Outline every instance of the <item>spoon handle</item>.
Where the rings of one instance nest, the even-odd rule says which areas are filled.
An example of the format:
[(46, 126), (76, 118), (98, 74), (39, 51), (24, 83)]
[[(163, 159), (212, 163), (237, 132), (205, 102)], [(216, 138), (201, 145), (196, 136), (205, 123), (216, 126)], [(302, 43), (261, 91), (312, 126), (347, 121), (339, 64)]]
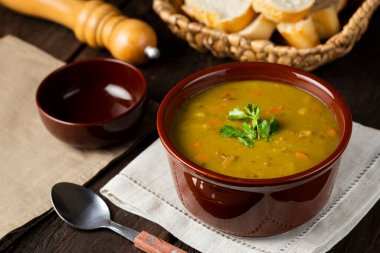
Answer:
[(186, 251), (180, 249), (160, 239), (159, 238), (144, 231), (143, 231), (134, 239), (134, 243), (136, 247), (148, 253), (186, 253)]

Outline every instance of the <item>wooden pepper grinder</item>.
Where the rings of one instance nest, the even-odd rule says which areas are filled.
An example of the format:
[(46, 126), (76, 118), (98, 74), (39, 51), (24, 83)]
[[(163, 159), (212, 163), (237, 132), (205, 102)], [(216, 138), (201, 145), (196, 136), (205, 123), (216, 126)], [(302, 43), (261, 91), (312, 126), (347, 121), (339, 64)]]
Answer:
[(128, 62), (134, 64), (138, 64), (142, 63), (148, 59), (159, 58), (159, 51), (156, 47), (157, 43), (156, 35), (153, 29), (147, 24), (139, 20), (127, 18), (114, 6), (99, 0), (90, 0), (90, 1), (76, 0), (0, 0), (1, 4), (15, 11), (25, 14), (50, 20), (61, 24), (73, 30), (77, 38), (93, 47), (105, 47), (111, 52), (114, 57)]

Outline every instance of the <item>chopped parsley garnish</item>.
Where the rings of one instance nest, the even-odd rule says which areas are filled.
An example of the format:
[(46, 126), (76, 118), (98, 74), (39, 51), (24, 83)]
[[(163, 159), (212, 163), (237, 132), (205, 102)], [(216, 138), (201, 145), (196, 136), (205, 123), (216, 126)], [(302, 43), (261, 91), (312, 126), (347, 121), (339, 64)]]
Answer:
[(269, 121), (261, 119), (260, 111), (259, 107), (252, 104), (244, 105), (242, 111), (238, 106), (229, 112), (228, 120), (246, 120), (242, 124), (242, 129), (238, 129), (230, 125), (226, 125), (220, 129), (220, 133), (223, 137), (230, 138), (235, 138), (243, 144), (248, 147), (252, 147), (257, 140), (262, 140), (271, 141), (271, 135), (279, 130), (280, 126), (278, 121), (273, 116)]

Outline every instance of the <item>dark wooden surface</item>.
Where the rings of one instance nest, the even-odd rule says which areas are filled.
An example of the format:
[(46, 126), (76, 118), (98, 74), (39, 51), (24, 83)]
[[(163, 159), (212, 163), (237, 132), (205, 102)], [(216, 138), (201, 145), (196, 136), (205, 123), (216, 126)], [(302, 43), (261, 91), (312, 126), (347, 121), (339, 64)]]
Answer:
[[(354, 120), (365, 125), (380, 129), (380, 34), (379, 30), (380, 18), (379, 9), (372, 19), (367, 31), (359, 42), (355, 46), (350, 54), (318, 69), (313, 72), (326, 80), (336, 87), (345, 98), (351, 108)], [(162, 54), (160, 59), (140, 66), (147, 78), (149, 85), (150, 98), (159, 103), (170, 88), (178, 81), (190, 74), (205, 67), (232, 61), (228, 59), (219, 59), (214, 57), (209, 53), (202, 54), (192, 49), (184, 42), (173, 36), (165, 25), (151, 9), (151, 1), (143, 0), (111, 0), (110, 2), (120, 7), (125, 15), (142, 19), (152, 25), (158, 34), (159, 44)], [(101, 230), (90, 232), (85, 232), (73, 229), (61, 221), (54, 212), (49, 212), (32, 221), (26, 226), (7, 236), (0, 241), (0, 248), (5, 252), (137, 252), (133, 245), (121, 237), (107, 230)], [(104, 50), (90, 48), (78, 42), (70, 30), (50, 22), (20, 15), (0, 6), (0, 37), (10, 34), (14, 35), (32, 44), (62, 60), (68, 62), (91, 57), (110, 57), (109, 53)], [(330, 251), (332, 252), (380, 252), (380, 202), (378, 202), (353, 230)], [(178, 240), (158, 225), (117, 208), (110, 204), (114, 220), (138, 230), (146, 230), (190, 252), (197, 252)], [(147, 138), (140, 140), (120, 158), (113, 161), (101, 172), (87, 184), (92, 189), (96, 191), (102, 186), (158, 136), (154, 131)]]

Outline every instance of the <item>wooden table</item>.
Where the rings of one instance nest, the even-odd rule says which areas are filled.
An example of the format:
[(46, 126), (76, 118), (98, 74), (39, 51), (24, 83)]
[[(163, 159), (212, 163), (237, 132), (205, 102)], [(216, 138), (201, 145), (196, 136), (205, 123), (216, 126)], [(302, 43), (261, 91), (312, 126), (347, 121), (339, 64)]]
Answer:
[[(313, 72), (326, 80), (338, 89), (347, 101), (351, 108), (354, 120), (365, 125), (380, 129), (380, 34), (379, 30), (380, 18), (379, 9), (374, 15), (367, 31), (359, 42), (355, 46), (350, 54)], [(140, 67), (147, 78), (149, 85), (150, 98), (159, 103), (174, 84), (190, 74), (205, 67), (232, 61), (228, 59), (219, 59), (214, 57), (209, 53), (202, 54), (189, 47), (186, 43), (173, 36), (166, 26), (151, 9), (152, 0), (112, 0), (111, 2), (119, 7), (126, 15), (142, 19), (152, 25), (157, 32), (162, 56), (158, 61), (152, 61)], [(73, 229), (60, 220), (54, 212), (51, 211), (32, 221), (26, 226), (7, 236), (0, 241), (0, 248), (7, 252), (137, 252), (133, 245), (121, 237), (107, 230), (100, 230), (92, 232), (85, 232)], [(70, 62), (80, 59), (92, 57), (110, 57), (109, 53), (104, 50), (92, 49), (76, 40), (73, 33), (67, 29), (49, 22), (20, 15), (0, 6), (0, 37), (8, 34), (12, 34), (36, 46), (63, 61)], [(380, 200), (353, 230), (330, 251), (332, 252), (380, 252)], [(197, 252), (181, 242), (158, 225), (110, 205), (115, 220), (138, 230), (146, 230), (190, 252)], [(97, 191), (102, 186), (158, 136), (153, 131), (150, 136), (137, 142), (133, 149), (127, 150), (122, 157), (112, 162), (98, 175), (87, 184), (92, 189)]]

